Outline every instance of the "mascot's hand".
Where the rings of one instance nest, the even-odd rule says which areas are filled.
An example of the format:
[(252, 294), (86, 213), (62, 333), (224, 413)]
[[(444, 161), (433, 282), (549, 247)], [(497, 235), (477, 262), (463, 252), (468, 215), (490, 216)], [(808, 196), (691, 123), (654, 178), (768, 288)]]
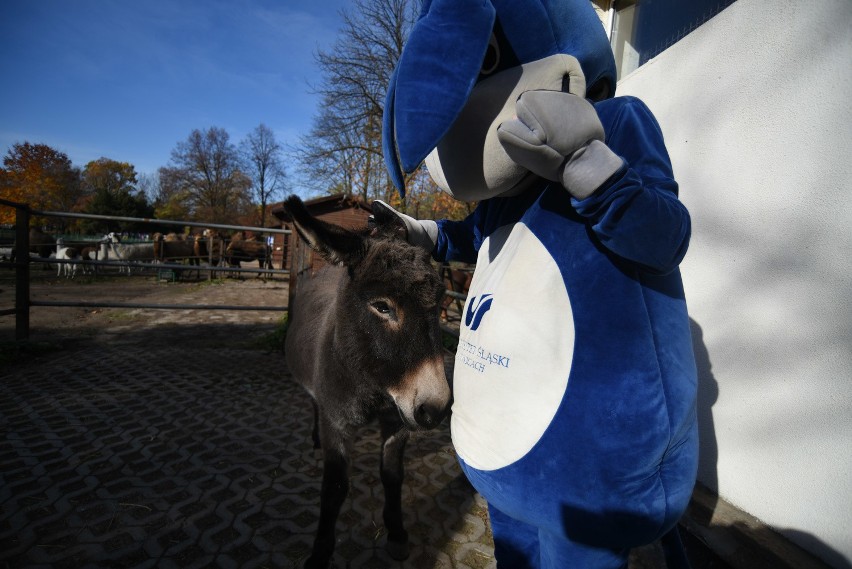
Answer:
[(430, 220), (418, 220), (397, 211), (386, 203), (380, 200), (376, 200), (371, 203), (373, 213), (372, 220), (379, 225), (391, 224), (395, 223), (404, 226), (405, 239), (411, 244), (422, 248), (431, 253), (437, 244), (438, 232), (437, 222)]
[(622, 167), (623, 161), (604, 144), (604, 130), (593, 106), (583, 98), (563, 91), (525, 91), (518, 99), (516, 105), (517, 118), (504, 122), (498, 127), (497, 135), (506, 152), (512, 160), (536, 174), (550, 180), (560, 182), (576, 199), (583, 199), (589, 196)]

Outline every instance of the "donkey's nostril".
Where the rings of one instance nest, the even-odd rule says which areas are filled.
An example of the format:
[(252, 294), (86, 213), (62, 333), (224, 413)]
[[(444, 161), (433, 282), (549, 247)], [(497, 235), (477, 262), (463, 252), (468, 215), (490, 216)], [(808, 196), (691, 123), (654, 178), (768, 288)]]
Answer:
[(430, 404), (425, 403), (418, 406), (415, 411), (414, 415), (418, 425), (428, 429), (433, 428), (438, 425), (443, 417), (444, 409)]

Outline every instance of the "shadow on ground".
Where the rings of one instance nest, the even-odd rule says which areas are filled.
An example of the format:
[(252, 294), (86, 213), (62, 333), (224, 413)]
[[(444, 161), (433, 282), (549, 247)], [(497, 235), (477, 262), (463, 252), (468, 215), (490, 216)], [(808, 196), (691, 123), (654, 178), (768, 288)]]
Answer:
[[(310, 549), (318, 512), (321, 466), (310, 442), (311, 410), (307, 394), (287, 376), (282, 352), (249, 347), (264, 327), (194, 323), (165, 325), (155, 329), (118, 326), (85, 340), (59, 339), (56, 349), (0, 373), (0, 423), (5, 436), (0, 441), (0, 562), (13, 568), (30, 566), (75, 567), (86, 565), (123, 567), (298, 566)], [(440, 430), (414, 436), (407, 452), (404, 504), (412, 554), (405, 567), (493, 567), (491, 543), (483, 504), (459, 473), (445, 424)], [(398, 567), (385, 553), (381, 516), (382, 494), (378, 476), (378, 429), (365, 428), (355, 448), (350, 496), (340, 515), (336, 567)]]

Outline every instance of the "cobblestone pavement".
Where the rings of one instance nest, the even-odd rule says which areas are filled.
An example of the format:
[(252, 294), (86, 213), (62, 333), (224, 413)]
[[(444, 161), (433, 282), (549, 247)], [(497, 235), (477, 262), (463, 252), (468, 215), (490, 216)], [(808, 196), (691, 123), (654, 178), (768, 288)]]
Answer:
[[(309, 551), (318, 512), (320, 468), (310, 441), (311, 408), (306, 393), (284, 376), (282, 356), (247, 350), (165, 350), (153, 353), (101, 346), (94, 350), (61, 354), (45, 365), (29, 366), (2, 377), (0, 409), (4, 438), (0, 452), (2, 466), (0, 559), (11, 566), (81, 567), (87, 565), (123, 567), (295, 567)], [(451, 450), (447, 428), (414, 437), (408, 451), (404, 503), (412, 544), (411, 567), (486, 567), (492, 562), (484, 505), (462, 478)], [(337, 566), (386, 567), (394, 565), (382, 550), (381, 485), (378, 479), (378, 430), (366, 428), (356, 445), (350, 496), (340, 516)]]
[[(259, 313), (134, 310), (83, 340), (0, 372), (0, 567), (298, 567), (309, 553), (318, 517), (321, 465), (310, 439), (312, 412), (307, 394), (287, 376), (282, 352), (254, 349), (246, 339), (271, 330), (269, 313)], [(378, 429), (370, 426), (361, 432), (354, 451), (350, 493), (339, 518), (335, 567), (485, 568), (495, 566), (484, 501), (476, 495), (461, 474), (452, 450), (447, 426), (433, 432), (414, 434), (407, 450), (403, 503), (412, 551), (404, 565), (393, 561), (384, 551)]]
[[(81, 320), (80, 329), (58, 330), (36, 317), (32, 339), (61, 337), (57, 348), (0, 371), (0, 567), (247, 567), (299, 567), (310, 551), (318, 515), (321, 466), (310, 439), (312, 412), (307, 394), (288, 377), (281, 351), (265, 351), (249, 340), (272, 332), (278, 317), (262, 312), (131, 310), (54, 309), (70, 311), (68, 321)], [(395, 563), (384, 551), (378, 428), (363, 428), (355, 445), (350, 492), (338, 521), (338, 542), (333, 565), (339, 568), (495, 568), (485, 502), (467, 483), (456, 463), (446, 422), (439, 430), (414, 434), (407, 450), (403, 506), (412, 551), (408, 561)], [(283, 294), (275, 284), (237, 283), (205, 290), (205, 303), (260, 304), (257, 295)], [(658, 550), (650, 549), (631, 558), (631, 569), (653, 569), (662, 566)], [(179, 294), (164, 286), (152, 296), (168, 294), (170, 303), (180, 302)]]

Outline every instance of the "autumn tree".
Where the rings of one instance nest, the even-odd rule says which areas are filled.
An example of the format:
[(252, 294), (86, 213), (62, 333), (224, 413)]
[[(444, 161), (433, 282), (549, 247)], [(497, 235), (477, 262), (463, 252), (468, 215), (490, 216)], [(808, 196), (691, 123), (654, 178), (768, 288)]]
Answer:
[(103, 157), (97, 160), (91, 161), (83, 168), (81, 180), (84, 191), (93, 194), (100, 192), (114, 194), (137, 192), (137, 174), (133, 165), (126, 162), (120, 162)]
[(408, 177), (405, 205), (399, 200), (391, 199), (390, 203), (396, 207), (397, 204), (412, 216), (418, 219), (451, 219), (458, 220), (463, 219), (472, 213), (475, 208), (476, 203), (459, 201), (450, 195), (438, 189), (429, 175), (425, 165), (421, 164), (419, 168)]
[(254, 200), (259, 207), (259, 226), (264, 227), (266, 222), (267, 206), (273, 198), (286, 190), (286, 175), (282, 147), (276, 140), (273, 131), (264, 124), (260, 124), (240, 143), (240, 154), (244, 170), (251, 180)]
[(222, 128), (212, 127), (205, 130), (193, 130), (185, 142), (180, 142), (172, 152), (170, 165), (162, 168), (158, 171), (161, 191), (174, 205), (174, 199), (184, 208), (190, 218), (218, 223), (229, 223), (243, 218), (251, 212), (251, 180), (241, 170), (237, 148), (230, 142), (228, 133)]
[[(85, 203), (82, 210), (86, 213), (111, 216), (149, 218), (155, 213), (144, 192), (137, 188), (137, 176), (134, 166), (125, 162), (120, 162), (106, 158), (101, 158), (87, 164), (82, 171), (81, 182)], [(114, 230), (125, 231), (141, 230), (143, 226), (135, 222), (124, 222), (100, 220), (82, 220), (79, 227), (86, 233), (103, 233)]]
[(308, 178), (317, 181), (317, 188), (325, 191), (336, 190), (368, 200), (376, 198), (389, 199), (396, 194), (389, 181), (382, 158), (381, 129), (385, 94), (395, 65), (401, 53), (403, 45), (416, 18), (420, 3), (415, 0), (354, 0), (352, 11), (342, 11), (343, 26), (340, 36), (329, 51), (320, 51), (316, 57), (324, 78), (316, 91), (321, 97), (321, 107), (309, 134), (301, 139), (297, 155)]
[[(79, 170), (73, 166), (67, 155), (44, 144), (33, 144), (25, 142), (14, 144), (8, 151), (3, 161), (3, 167), (0, 171), (0, 196), (7, 200), (25, 203), (34, 209), (71, 212), (82, 196)], [(14, 223), (14, 211), (8, 208), (0, 208), (0, 223)], [(62, 218), (50, 218), (51, 223), (64, 227), (67, 222)], [(36, 224), (44, 220), (35, 220)]]
[(154, 208), (154, 214), (157, 219), (178, 220), (186, 220), (191, 218), (189, 193), (181, 185), (182, 174), (176, 168), (168, 167), (161, 167), (153, 177), (145, 181), (147, 193)]

